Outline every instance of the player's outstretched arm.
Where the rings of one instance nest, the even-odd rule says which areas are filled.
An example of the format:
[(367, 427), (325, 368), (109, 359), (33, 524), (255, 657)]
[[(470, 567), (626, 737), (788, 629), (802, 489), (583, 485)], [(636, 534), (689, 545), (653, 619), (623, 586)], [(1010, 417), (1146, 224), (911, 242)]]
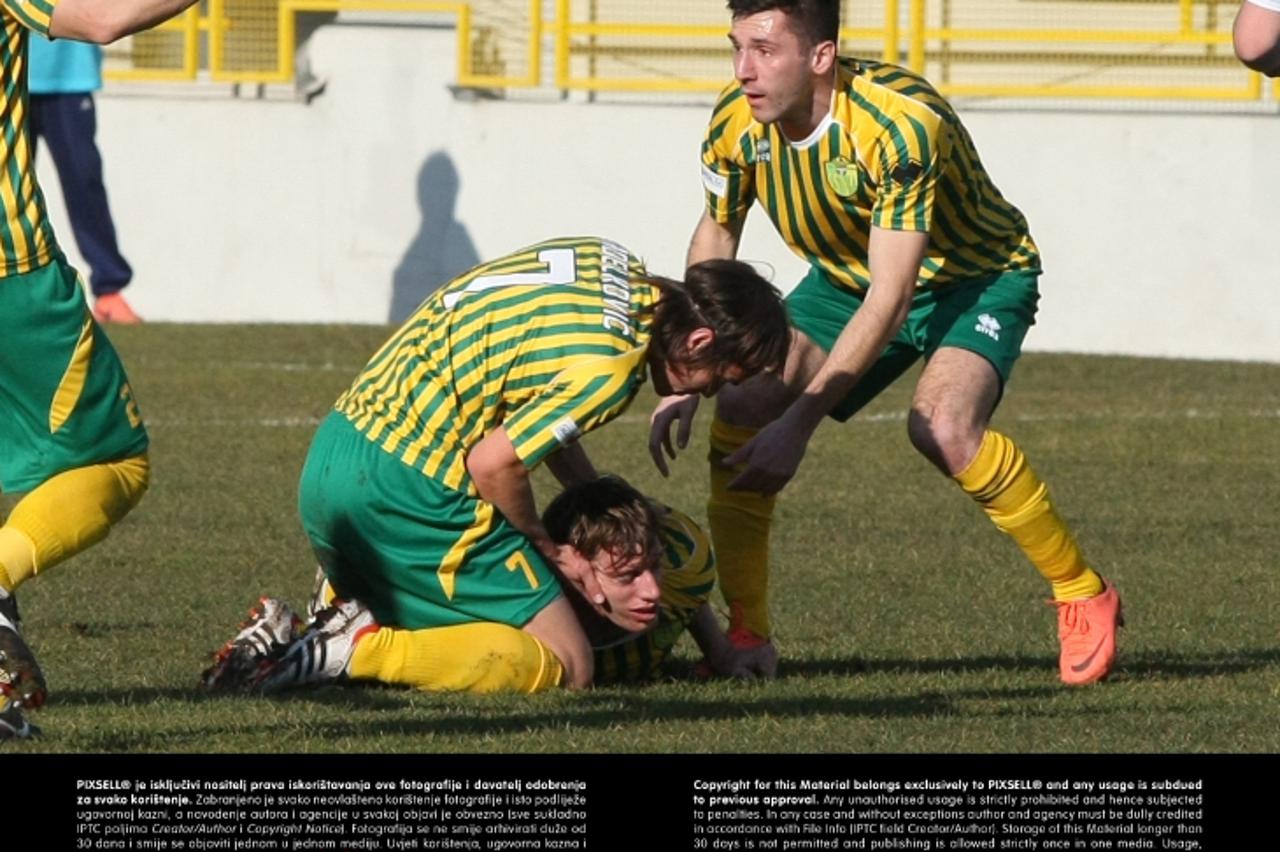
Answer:
[(744, 464), (745, 469), (728, 487), (767, 494), (778, 493), (795, 474), (815, 429), (841, 399), (845, 398), (905, 323), (928, 242), (927, 232), (897, 231), (873, 227), (868, 251), (871, 282), (865, 301), (841, 332), (825, 361), (803, 392), (778, 419), (767, 425), (750, 441), (724, 460), (726, 465)]
[(150, 28), (180, 13), (193, 4), (194, 0), (109, 0), (59, 0), (51, 18), (49, 34), (56, 38), (66, 38), (102, 44), (106, 44), (128, 35)]
[(718, 222), (709, 211), (704, 211), (691, 238), (685, 265), (691, 266), (702, 261), (716, 259), (732, 259), (736, 258), (744, 219), (726, 223)]
[(545, 462), (547, 467), (564, 489), (577, 484), (594, 481), (599, 478), (599, 474), (580, 443), (572, 443), (561, 448), (547, 457)]

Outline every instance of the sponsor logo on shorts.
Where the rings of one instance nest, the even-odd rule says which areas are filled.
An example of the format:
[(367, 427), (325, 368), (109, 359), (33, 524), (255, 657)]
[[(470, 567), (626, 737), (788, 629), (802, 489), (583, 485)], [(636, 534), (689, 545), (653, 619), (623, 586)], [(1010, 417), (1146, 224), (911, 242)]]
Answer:
[(999, 340), (999, 333), (1002, 327), (997, 319), (988, 314), (984, 313), (978, 317), (978, 321), (974, 328), (975, 331), (984, 334), (997, 341)]

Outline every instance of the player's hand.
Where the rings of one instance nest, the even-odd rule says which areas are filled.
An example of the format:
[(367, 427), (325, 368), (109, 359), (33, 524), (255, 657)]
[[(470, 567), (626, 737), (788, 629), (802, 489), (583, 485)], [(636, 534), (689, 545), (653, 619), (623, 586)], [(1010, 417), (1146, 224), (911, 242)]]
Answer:
[(715, 652), (705, 656), (704, 660), (716, 676), (732, 678), (742, 680), (771, 679), (776, 676), (778, 657), (776, 649), (771, 641), (751, 648), (737, 648), (726, 641), (722, 647), (718, 647)]
[(555, 562), (561, 574), (590, 602), (598, 606), (602, 606), (607, 602), (596, 577), (591, 562), (587, 559), (574, 547), (566, 544), (556, 546)]
[[(693, 422), (700, 400), (698, 394), (668, 396), (661, 399), (651, 415), (649, 450), (655, 464), (662, 476), (669, 476), (667, 458), (675, 459), (676, 455), (676, 448), (683, 449), (687, 447)], [(674, 446), (671, 437), (671, 428), (673, 421), (677, 426)]]
[(743, 446), (722, 461), (726, 467), (745, 466), (741, 473), (728, 484), (729, 489), (757, 492), (766, 495), (777, 493), (793, 478), (805, 453), (811, 431), (795, 426), (785, 415), (766, 426)]

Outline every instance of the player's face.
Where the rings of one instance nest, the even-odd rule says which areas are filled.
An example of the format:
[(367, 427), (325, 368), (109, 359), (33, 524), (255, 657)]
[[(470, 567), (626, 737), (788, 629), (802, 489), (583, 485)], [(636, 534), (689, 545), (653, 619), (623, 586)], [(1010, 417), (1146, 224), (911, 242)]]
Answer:
[(668, 361), (665, 366), (666, 382), (670, 390), (664, 394), (659, 386), (659, 393), (663, 395), (680, 394), (700, 394), (705, 397), (714, 396), (725, 383), (737, 384), (745, 378), (745, 371), (735, 365), (694, 365)]
[(652, 554), (619, 554), (602, 551), (591, 561), (606, 601), (603, 606), (596, 605), (596, 609), (617, 626), (628, 632), (641, 632), (652, 626), (657, 618), (660, 593), (658, 555), (656, 548)]
[(806, 133), (810, 128), (814, 91), (814, 49), (792, 29), (788, 14), (778, 10), (770, 10), (734, 19), (729, 37), (734, 49), (734, 71), (755, 119), (761, 123), (780, 122), (790, 135), (793, 128)]
[(680, 355), (667, 360), (663, 359), (653, 347), (649, 352), (651, 378), (656, 392), (661, 396), (699, 394), (708, 397), (712, 396), (726, 383), (738, 383), (746, 377), (746, 371), (736, 365), (724, 363), (708, 363), (708, 356), (714, 346), (715, 334), (710, 328), (700, 327), (689, 333), (683, 342)]

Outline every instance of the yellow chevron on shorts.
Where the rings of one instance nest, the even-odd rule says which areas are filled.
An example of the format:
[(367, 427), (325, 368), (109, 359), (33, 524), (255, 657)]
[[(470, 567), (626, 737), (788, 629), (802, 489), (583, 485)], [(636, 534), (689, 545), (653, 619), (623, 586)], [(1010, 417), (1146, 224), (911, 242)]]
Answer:
[(87, 378), (93, 348), (94, 324), (91, 315), (86, 311), (79, 338), (69, 364), (54, 395), (51, 406), (49, 424), (51, 434), (56, 433), (67, 420), (73, 412), (83, 390)]
[(477, 505), (474, 522), (452, 546), (443, 559), (437, 573), (443, 590), (447, 598), (452, 600), (455, 591), (456, 573), (471, 546), (490, 531), (493, 517), (493, 505), (480, 500)]

